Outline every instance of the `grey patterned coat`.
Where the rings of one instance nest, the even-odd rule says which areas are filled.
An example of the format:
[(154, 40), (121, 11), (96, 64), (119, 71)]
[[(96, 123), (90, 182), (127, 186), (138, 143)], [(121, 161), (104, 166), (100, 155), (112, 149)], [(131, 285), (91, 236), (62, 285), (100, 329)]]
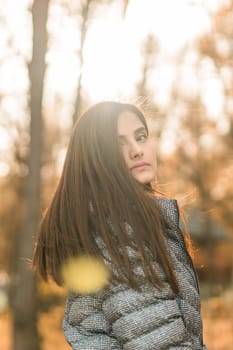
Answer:
[[(166, 282), (164, 288), (160, 290), (144, 283), (140, 292), (121, 285), (109, 287), (106, 291), (102, 291), (93, 295), (78, 295), (70, 292), (66, 305), (63, 327), (65, 337), (74, 350), (194, 350), (207, 350), (202, 341), (202, 323), (200, 313), (200, 301), (198, 283), (191, 259), (187, 251), (183, 238), (178, 228), (179, 222), (179, 214), (176, 200), (169, 200), (159, 198), (158, 202), (170, 228), (167, 229), (168, 245), (178, 280), (180, 291), (176, 296)], [(135, 264), (135, 271), (141, 271), (135, 254), (129, 252)], [(162, 277), (164, 272), (160, 271)]]

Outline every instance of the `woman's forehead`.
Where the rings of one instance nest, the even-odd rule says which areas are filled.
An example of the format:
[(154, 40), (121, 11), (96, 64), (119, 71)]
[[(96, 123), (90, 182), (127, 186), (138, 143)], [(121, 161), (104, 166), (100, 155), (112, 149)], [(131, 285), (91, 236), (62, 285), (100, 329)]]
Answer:
[(145, 129), (145, 126), (138, 116), (134, 113), (130, 111), (125, 111), (120, 114), (118, 118), (118, 134), (120, 135), (124, 135), (130, 132), (134, 132), (138, 129)]

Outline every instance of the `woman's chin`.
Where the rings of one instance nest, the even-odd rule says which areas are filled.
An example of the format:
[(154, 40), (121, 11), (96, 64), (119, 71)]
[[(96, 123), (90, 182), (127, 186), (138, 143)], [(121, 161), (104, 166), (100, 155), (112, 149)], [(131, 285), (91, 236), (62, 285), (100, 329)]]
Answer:
[(143, 176), (143, 174), (140, 176), (134, 176), (135, 180), (139, 183), (143, 185), (150, 183), (154, 180), (154, 175), (152, 176), (145, 174)]

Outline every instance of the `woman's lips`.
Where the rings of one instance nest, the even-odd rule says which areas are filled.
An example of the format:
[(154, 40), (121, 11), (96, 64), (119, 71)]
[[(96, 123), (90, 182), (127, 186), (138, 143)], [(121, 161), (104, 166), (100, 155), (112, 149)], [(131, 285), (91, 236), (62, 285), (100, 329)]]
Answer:
[(150, 166), (150, 164), (145, 162), (139, 162), (141, 163), (136, 163), (135, 165), (130, 168), (130, 170), (136, 170), (134, 169), (141, 170), (142, 170), (146, 167)]

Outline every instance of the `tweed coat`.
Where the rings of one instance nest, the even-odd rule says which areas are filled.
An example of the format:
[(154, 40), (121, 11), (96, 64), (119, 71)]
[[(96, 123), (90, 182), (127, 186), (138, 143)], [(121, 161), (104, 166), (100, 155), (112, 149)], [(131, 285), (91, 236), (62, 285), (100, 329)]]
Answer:
[[(140, 291), (121, 285), (110, 285), (106, 290), (90, 295), (79, 295), (71, 292), (67, 299), (63, 323), (64, 334), (68, 342), (74, 350), (206, 350), (202, 340), (202, 322), (200, 312), (200, 300), (198, 282), (192, 261), (187, 251), (183, 237), (179, 229), (179, 214), (176, 200), (159, 198), (157, 201), (168, 224), (166, 231), (167, 243), (179, 285), (179, 292), (176, 296), (166, 281), (163, 271), (157, 266), (160, 275), (164, 282), (164, 287), (159, 289), (144, 282), (141, 287)], [(129, 250), (128, 254), (135, 267), (135, 272), (139, 275), (143, 273), (139, 266), (136, 254)], [(104, 250), (104, 248), (99, 241), (100, 248)], [(107, 261), (107, 252), (103, 251)]]

